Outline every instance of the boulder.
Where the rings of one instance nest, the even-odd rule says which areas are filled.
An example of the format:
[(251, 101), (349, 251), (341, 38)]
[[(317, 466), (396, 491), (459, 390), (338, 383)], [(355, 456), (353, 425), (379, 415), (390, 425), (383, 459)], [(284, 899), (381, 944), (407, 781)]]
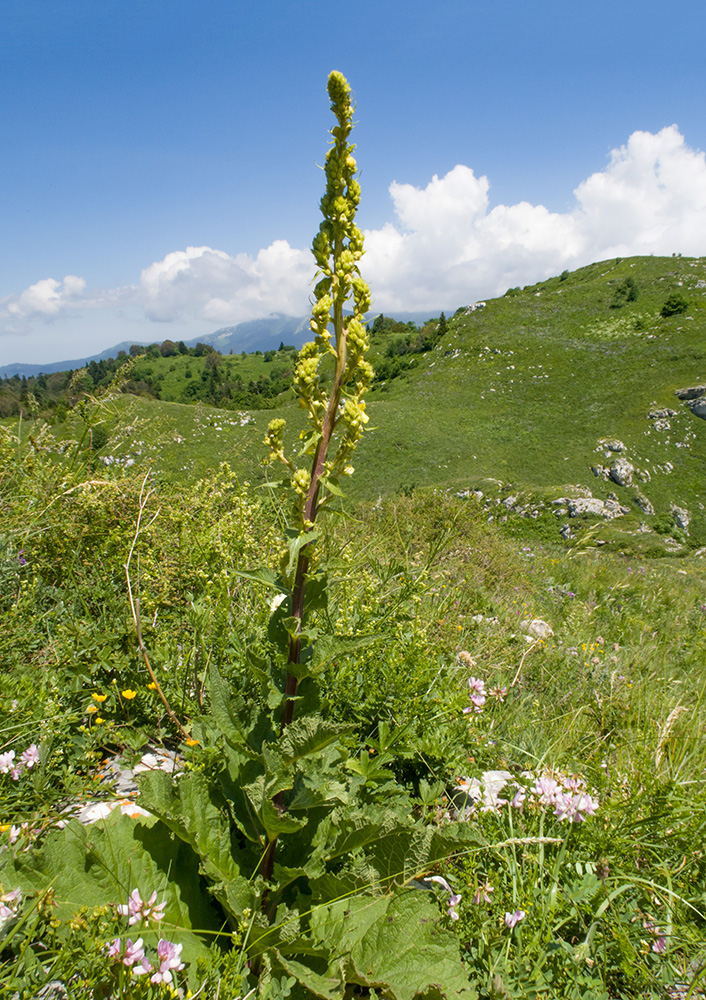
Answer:
[(612, 464), (610, 470), (610, 479), (620, 486), (631, 486), (635, 470), (632, 464), (624, 458), (618, 457)]
[(583, 515), (598, 516), (610, 519), (629, 513), (629, 508), (621, 505), (617, 499), (608, 498), (605, 502), (596, 498), (568, 498), (567, 503), (569, 517), (578, 517)]
[(646, 496), (638, 491), (633, 496), (634, 501), (643, 513), (650, 515), (654, 514), (654, 507)]
[(687, 401), (694, 400), (702, 396), (706, 395), (706, 385), (690, 387), (675, 390), (675, 394), (680, 400)]
[(688, 532), (691, 516), (689, 511), (676, 505), (671, 505), (671, 512), (677, 527), (681, 530)]
[(691, 403), (691, 410), (694, 415), (703, 419), (706, 419), (706, 396), (703, 397)]
[(604, 439), (599, 440), (598, 445), (604, 450), (608, 452), (614, 452), (619, 453), (626, 450), (624, 443), (618, 439)]

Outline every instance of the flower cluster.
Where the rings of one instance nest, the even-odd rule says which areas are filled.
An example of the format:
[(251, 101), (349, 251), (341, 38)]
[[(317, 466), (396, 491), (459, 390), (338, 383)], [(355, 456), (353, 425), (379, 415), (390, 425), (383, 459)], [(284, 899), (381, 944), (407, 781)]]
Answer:
[(129, 918), (127, 923), (131, 926), (141, 921), (148, 923), (150, 919), (160, 922), (164, 917), (165, 902), (156, 904), (157, 892), (153, 892), (149, 900), (143, 901), (139, 891), (136, 887), (131, 893), (127, 904), (117, 906), (118, 913)]
[[(556, 818), (574, 823), (583, 822), (589, 816), (595, 815), (599, 804), (597, 799), (588, 794), (583, 780), (574, 776), (558, 775), (554, 777), (547, 774), (537, 777), (527, 772), (522, 775), (529, 783), (520, 785), (508, 771), (490, 771), (483, 774), (482, 779), (472, 778), (460, 778), (457, 783), (458, 791), (455, 798), (459, 814), (468, 816), (478, 806), (484, 811), (501, 812), (503, 807), (521, 810), (527, 805), (552, 808)], [(507, 791), (514, 792), (510, 798)]]
[[(127, 938), (123, 946), (122, 938), (118, 937), (105, 946), (105, 951), (112, 963), (125, 965), (134, 976), (149, 975), (152, 983), (170, 985), (173, 981), (173, 973), (182, 970), (185, 966), (181, 959), (182, 944), (176, 944), (166, 939), (160, 939), (157, 946), (157, 964), (153, 966), (146, 953), (142, 937), (135, 939)], [(166, 902), (157, 903), (157, 894), (155, 890), (147, 901), (142, 899), (139, 889), (135, 888), (130, 894), (127, 904), (122, 904), (117, 907), (118, 914), (128, 917), (129, 926), (142, 922), (147, 923), (151, 920), (159, 922), (163, 919)]]
[(536, 780), (531, 792), (540, 804), (553, 807), (555, 816), (559, 819), (575, 823), (584, 821), (587, 816), (595, 815), (599, 803), (585, 791), (582, 780), (572, 777), (559, 776), (560, 781), (548, 776), (543, 776)]
[[(340, 72), (332, 72), (328, 81), (328, 91), (337, 124), (331, 131), (332, 141), (325, 160), (326, 188), (321, 204), (323, 220), (311, 246), (318, 271), (310, 327), (315, 340), (301, 346), (292, 383), (301, 407), (308, 412), (308, 425), (300, 434), (302, 446), (297, 457), (311, 458), (311, 472), (298, 467), (284, 452), (285, 421), (279, 417), (269, 423), (265, 440), (271, 461), (283, 463), (287, 468), (293, 493), (295, 519), (300, 530), (310, 531), (321, 505), (339, 493), (338, 479), (354, 472), (350, 460), (369, 420), (363, 398), (375, 373), (364, 357), (369, 345), (365, 316), (371, 305), (369, 288), (360, 274), (359, 263), (364, 251), (364, 235), (354, 221), (361, 194), (353, 145), (349, 141), (354, 107), (349, 84)], [(321, 365), (326, 356), (334, 360), (333, 380), (327, 389), (321, 376)], [(329, 445), (336, 445), (332, 459), (328, 457)], [(315, 551), (308, 546), (307, 559)]]
[(469, 686), (471, 706), (464, 709), (464, 714), (473, 712), (480, 713), (487, 700), (487, 694), (484, 681), (471, 675), (469, 679)]
[(149, 980), (155, 984), (171, 984), (173, 980), (172, 972), (182, 970), (185, 966), (181, 959), (182, 944), (176, 944), (165, 939), (160, 939), (157, 948), (158, 967), (153, 966), (146, 955), (142, 937), (134, 942), (128, 937), (123, 948), (121, 938), (117, 937), (105, 948), (107, 956), (115, 963), (121, 963), (136, 976), (152, 973)]
[(0, 774), (10, 774), (12, 779), (16, 781), (18, 780), (23, 771), (31, 769), (39, 762), (39, 749), (36, 744), (31, 744), (27, 749), (23, 751), (19, 758), (15, 761), (15, 751), (11, 750), (4, 753), (0, 754)]
[[(469, 687), (469, 694), (471, 705), (463, 709), (463, 714), (478, 713), (482, 712), (485, 705), (489, 697), (501, 703), (504, 701), (508, 691), (507, 686), (499, 684), (488, 690), (483, 680), (474, 676), (470, 676), (468, 681)], [(462, 654), (456, 659), (460, 659)]]

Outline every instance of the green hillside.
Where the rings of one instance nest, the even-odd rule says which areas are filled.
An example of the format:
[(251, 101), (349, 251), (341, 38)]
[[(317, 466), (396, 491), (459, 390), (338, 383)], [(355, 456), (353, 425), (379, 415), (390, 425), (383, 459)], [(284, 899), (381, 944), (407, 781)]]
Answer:
[[(420, 331), (401, 324), (376, 323), (386, 331), (372, 334), (371, 361), (380, 374), (397, 369), (396, 377), (375, 381), (368, 406), (373, 432), (364, 437), (349, 492), (360, 500), (428, 487), (480, 492), (489, 517), (509, 521), (512, 530), (560, 541), (560, 530), (575, 540), (579, 526), (599, 526), (595, 540), (644, 552), (683, 551), (706, 545), (706, 523), (701, 495), (706, 461), (706, 425), (674, 391), (706, 383), (706, 260), (648, 257), (599, 263), (455, 312), (437, 346), (420, 350)], [(261, 442), (271, 415), (270, 409), (223, 408), (168, 402), (188, 398), (188, 387), (217, 377), (223, 386), (238, 378), (247, 391), (272, 386), (258, 396), (259, 407), (273, 407), (288, 420), (288, 434), (297, 434), (303, 421), (290, 389), (275, 395), (276, 379), (288, 379), (295, 355), (283, 350), (265, 355), (138, 358), (132, 379), (153, 379), (165, 401), (123, 395), (100, 418), (96, 444), (101, 460), (123, 462), (153, 456), (156, 469), (171, 477), (196, 477), (225, 458), (253, 483), (264, 480)], [(590, 498), (612, 502), (616, 517), (572, 516), (561, 498)], [(608, 474), (617, 459), (633, 466), (631, 485), (618, 485)], [(666, 318), (661, 313), (665, 302), (677, 292), (687, 309)], [(74, 436), (80, 429), (73, 417), (66, 428)], [(422, 331), (438, 331), (438, 323), (429, 323)]]
[[(704, 545), (706, 529), (701, 500), (706, 458), (706, 424), (675, 396), (675, 390), (706, 382), (706, 261), (677, 258), (635, 258), (594, 264), (566, 276), (510, 292), (480, 308), (459, 311), (450, 323), (450, 333), (413, 371), (373, 393), (370, 412), (378, 431), (365, 439), (357, 485), (370, 495), (412, 484), (487, 489), (486, 479), (497, 479), (507, 488), (502, 495), (527, 489), (549, 498), (589, 491), (604, 500), (613, 492), (633, 513), (624, 520), (654, 524), (657, 518), (669, 517), (672, 504), (685, 508), (691, 513), (690, 536)], [(593, 475), (591, 466), (610, 466), (620, 453), (635, 467), (634, 487), (622, 487)], [(676, 291), (689, 303), (685, 312), (664, 319), (660, 312), (667, 298)], [(612, 454), (598, 444), (603, 439), (619, 439), (626, 449)], [(646, 516), (635, 501), (638, 491), (653, 504), (655, 516)], [(625, 302), (625, 279), (631, 279), (637, 300)], [(677, 411), (665, 419), (649, 415), (663, 409)]]

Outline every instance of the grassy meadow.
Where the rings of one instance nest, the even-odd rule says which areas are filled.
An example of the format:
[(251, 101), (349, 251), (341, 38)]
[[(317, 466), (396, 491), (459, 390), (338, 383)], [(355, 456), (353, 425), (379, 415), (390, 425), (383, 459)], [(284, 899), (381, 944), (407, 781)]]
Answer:
[[(650, 998), (700, 996), (706, 977), (706, 672), (706, 524), (702, 504), (706, 427), (673, 393), (703, 382), (705, 261), (644, 258), (598, 264), (457, 313), (437, 347), (407, 358), (397, 377), (375, 384), (367, 405), (373, 428), (358, 449), (348, 497), (323, 522), (310, 608), (313, 660), (298, 692), (297, 722), (288, 735), (278, 727), (287, 670), (279, 650), (288, 625), (276, 575), (292, 556), (284, 547), (289, 514), (262, 442), (271, 413), (151, 400), (115, 391), (79, 400), (62, 423), (7, 419), (0, 427), (0, 569), (3, 628), (0, 634), (0, 984), (7, 997), (390, 998)], [(552, 500), (589, 494), (604, 500), (613, 492), (630, 512), (613, 520), (567, 517)], [(591, 464), (611, 464), (598, 440), (618, 438), (642, 478), (625, 487), (595, 476)], [(286, 394), (273, 401), (293, 438), (304, 422)], [(263, 876), (263, 844), (279, 836), (282, 852), (269, 880)], [(371, 363), (396, 355), (388, 334), (373, 338)], [(662, 305), (677, 290), (689, 300), (686, 311), (663, 318)], [(674, 522), (675, 504), (692, 515), (686, 530)], [(163, 359), (144, 363), (191, 366), (200, 359)], [(675, 410), (657, 430), (651, 409)], [(283, 790), (291, 797), (285, 813), (271, 805)], [(655, 508), (649, 515), (634, 502), (638, 490)]]

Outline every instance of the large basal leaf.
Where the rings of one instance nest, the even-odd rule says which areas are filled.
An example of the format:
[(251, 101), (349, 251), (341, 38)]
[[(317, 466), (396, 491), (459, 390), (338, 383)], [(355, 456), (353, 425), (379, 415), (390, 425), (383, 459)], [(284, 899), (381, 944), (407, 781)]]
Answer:
[(230, 826), (222, 810), (213, 802), (212, 789), (204, 775), (196, 772), (181, 775), (176, 784), (170, 776), (158, 771), (146, 773), (140, 782), (141, 800), (150, 811), (159, 817), (172, 831), (189, 844), (202, 860), (204, 870), (209, 877), (221, 880), (237, 877), (239, 869), (232, 856)]
[(401, 884), (428, 872), (454, 855), (478, 848), (485, 844), (484, 838), (472, 827), (467, 824), (451, 824), (446, 828), (438, 829), (432, 826), (403, 828), (399, 826), (395, 829), (384, 833), (366, 850), (366, 857), (384, 880)]
[[(281, 945), (276, 957), (283, 970), (292, 975), (315, 996), (335, 1000), (350, 995), (350, 986), (373, 988), (389, 1000), (476, 1000), (477, 993), (470, 983), (462, 962), (457, 939), (449, 929), (445, 928), (436, 903), (424, 891), (404, 890), (400, 894), (374, 897), (362, 895), (313, 908), (311, 920), (311, 938)], [(322, 950), (328, 953), (328, 966), (322, 961)]]
[(155, 890), (158, 902), (166, 901), (164, 921), (135, 929), (148, 945), (155, 947), (160, 936), (184, 945), (183, 956), (194, 971), (197, 957), (207, 954), (208, 945), (222, 929), (223, 919), (200, 877), (198, 859), (188, 845), (173, 836), (165, 825), (154, 819), (136, 820), (115, 810), (109, 817), (88, 827), (71, 820), (63, 830), (51, 831), (41, 848), (12, 857), (9, 852), (3, 860), (0, 878), (7, 888), (21, 887), (26, 894), (51, 891), (59, 918), (68, 919), (82, 906), (91, 907), (126, 904), (130, 893), (137, 888), (142, 898), (147, 900)]
[(376, 898), (361, 896), (315, 908), (311, 920), (313, 942), (327, 943), (331, 951), (330, 976), (335, 977), (339, 968), (344, 970), (345, 982), (379, 990), (396, 1000), (412, 1000), (417, 996), (437, 1000), (474, 1000), (478, 995), (470, 984), (460, 956), (458, 940), (451, 931), (443, 926), (437, 905), (425, 892), (409, 889), (397, 894)]

